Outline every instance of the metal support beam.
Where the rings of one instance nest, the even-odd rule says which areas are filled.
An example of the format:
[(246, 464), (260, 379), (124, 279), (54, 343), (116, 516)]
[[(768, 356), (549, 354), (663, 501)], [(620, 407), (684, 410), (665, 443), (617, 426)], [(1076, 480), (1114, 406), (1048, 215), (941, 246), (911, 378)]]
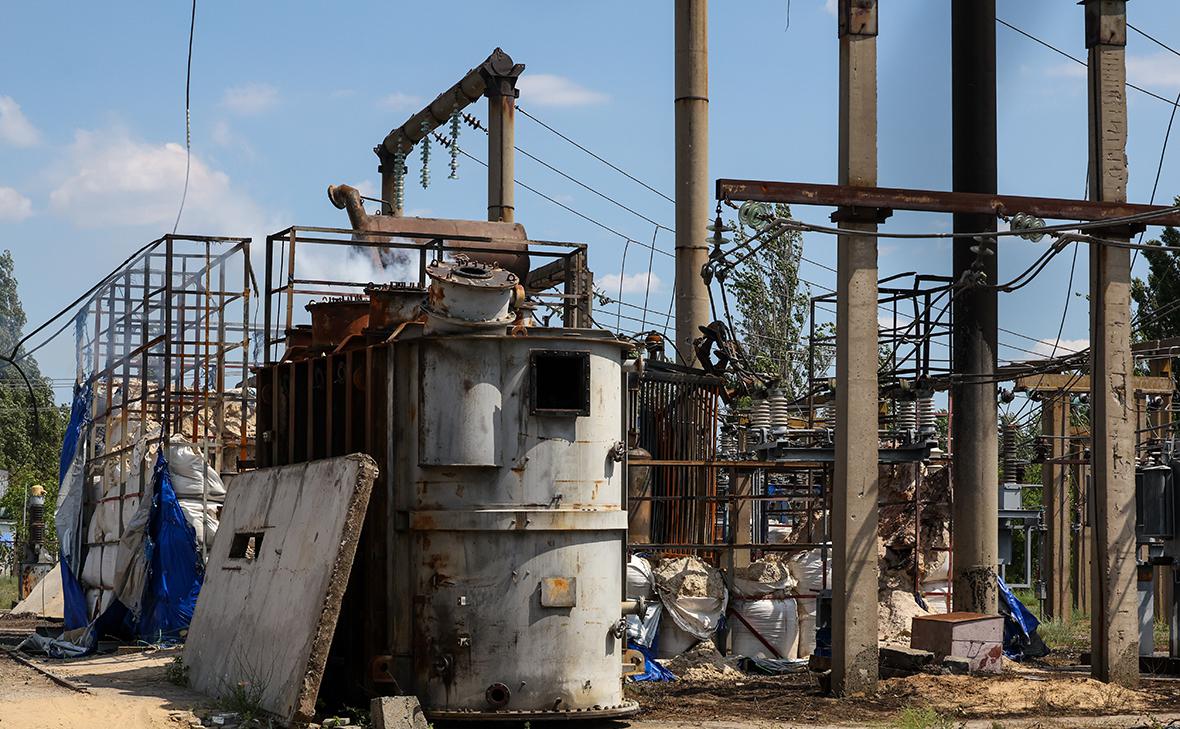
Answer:
[[(997, 214), (1011, 215), (1020, 212), (1051, 220), (1086, 221), (1147, 214), (1170, 210), (1169, 206), (1139, 204), (1114, 201), (1098, 201), (900, 188), (872, 187), (849, 187), (828, 184), (730, 179), (723, 178), (716, 181), (716, 196), (721, 200), (868, 208), (944, 213)], [(1150, 219), (1152, 225), (1180, 225), (1180, 213), (1171, 213)]]
[(515, 103), (518, 93), (516, 83), (525, 66), (513, 63), (512, 59), (505, 54), (494, 54), (478, 69), (485, 82), (485, 94), (488, 100), (488, 221), (514, 222), (514, 125)]
[[(844, 226), (864, 234), (839, 236), (837, 245), (836, 454), (832, 500), (833, 579), (832, 602), (832, 691), (840, 696), (874, 689), (878, 679), (878, 461), (877, 305), (878, 285), (876, 224), (875, 211), (838, 210)], [(877, 0), (839, 0), (839, 184), (869, 187), (877, 183)]]
[(699, 327), (710, 323), (709, 291), (700, 273), (708, 258), (706, 226), (710, 217), (708, 163), (708, 85), (707, 0), (675, 0), (675, 199), (675, 284), (676, 350), (681, 364), (696, 365), (693, 340), (700, 336)]
[[(951, 471), (954, 494), (952, 517), (955, 528), (953, 602), (956, 610), (992, 614), (997, 611), (998, 529), (998, 446), (995, 372), (996, 368), (998, 292), (994, 288), (977, 287), (960, 290), (952, 300), (952, 360), (957, 379), (951, 389), (955, 415), (951, 426), (955, 452)], [(997, 190), (997, 156), (995, 38), (995, 0), (953, 0), (952, 9), (953, 188), (957, 192), (994, 195)], [(994, 237), (955, 240), (953, 247), (953, 274), (955, 281), (981, 274), (990, 285), (997, 281), (997, 247)], [(954, 213), (955, 232), (996, 231), (995, 213)]]
[[(1091, 617), (1092, 674), (1097, 680), (1135, 687), (1139, 678), (1135, 542), (1134, 455), (1134, 399), (1131, 391), (1133, 370), (1130, 346), (1130, 253), (1128, 249), (1092, 244), (1090, 248), (1090, 269), (1092, 446), (1095, 550), (1093, 560), (1094, 612)], [(1126, 0), (1085, 0), (1085, 20), (1088, 55), (1090, 196), (1097, 201), (1126, 201), (1127, 165), (1126, 153), (1127, 115), (1125, 91)]]
[(1069, 394), (1043, 398), (1041, 408), (1041, 425), (1046, 445), (1046, 462), (1041, 465), (1043, 492), (1042, 498), (1047, 526), (1043, 563), (1045, 571), (1041, 578), (1046, 582), (1048, 617), (1069, 623), (1072, 619), (1072, 600), (1070, 588), (1070, 547), (1071, 525), (1067, 474), (1070, 466), (1055, 462), (1065, 458), (1070, 446), (1065, 436), (1068, 431), (1070, 407)]

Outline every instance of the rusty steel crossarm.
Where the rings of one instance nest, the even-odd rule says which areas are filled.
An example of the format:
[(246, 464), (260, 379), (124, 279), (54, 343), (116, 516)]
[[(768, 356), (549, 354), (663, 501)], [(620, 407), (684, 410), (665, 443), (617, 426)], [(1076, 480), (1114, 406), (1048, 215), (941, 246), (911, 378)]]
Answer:
[(481, 98), (489, 89), (489, 79), (495, 84), (500, 77), (517, 76), (524, 70), (523, 64), (514, 64), (510, 56), (497, 47), (486, 60), (466, 73), (461, 80), (439, 95), (434, 101), (413, 115), (402, 125), (392, 130), (374, 150), (383, 161), (394, 154), (400, 146), (403, 153), (409, 153), (422, 138), (447, 122), (455, 111), (460, 111)]
[[(968, 213), (1006, 215), (1025, 213), (1052, 220), (1077, 220), (1090, 221), (1146, 214), (1170, 209), (1169, 206), (1038, 197), (877, 187), (864, 187), (824, 184), (730, 179), (721, 178), (716, 181), (716, 199), (737, 202), (748, 201), (872, 209), (918, 211), (944, 213)], [(1180, 213), (1172, 213), (1145, 221), (1152, 225), (1180, 226)]]

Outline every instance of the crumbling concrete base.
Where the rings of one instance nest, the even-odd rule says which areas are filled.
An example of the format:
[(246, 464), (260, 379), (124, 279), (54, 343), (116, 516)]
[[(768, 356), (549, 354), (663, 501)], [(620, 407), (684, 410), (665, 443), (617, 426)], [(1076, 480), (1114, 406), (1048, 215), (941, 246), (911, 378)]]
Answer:
[(428, 729), (429, 725), (418, 700), (415, 696), (375, 697), (371, 702), (370, 718), (372, 729)]

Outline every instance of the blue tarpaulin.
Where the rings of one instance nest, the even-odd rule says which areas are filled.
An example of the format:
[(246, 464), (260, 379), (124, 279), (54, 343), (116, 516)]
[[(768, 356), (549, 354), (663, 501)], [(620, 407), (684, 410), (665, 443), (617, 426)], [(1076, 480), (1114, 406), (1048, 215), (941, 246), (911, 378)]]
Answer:
[(174, 491), (163, 448), (156, 461), (153, 479), (152, 513), (149, 525), (149, 538), (145, 543), (149, 567), (144, 606), (136, 627), (136, 633), (141, 639), (153, 643), (179, 641), (190, 624), (204, 576), (204, 568), (194, 528), (187, 520)]
[(80, 526), (81, 492), (82, 485), (80, 479), (75, 479), (76, 483), (67, 486), (66, 482), (75, 461), (79, 457), (84, 434), (90, 423), (92, 391), (89, 382), (75, 388), (69, 424), (66, 429), (59, 458), (59, 494), (58, 529), (63, 597), (64, 628), (69, 631), (88, 625), (88, 613), (84, 589), (79, 582), (71, 564), (81, 565), (69, 551), (75, 546), (73, 537)]
[(1014, 660), (1041, 657), (1048, 654), (1049, 650), (1037, 634), (1039, 621), (1015, 595), (1002, 579), (997, 577), (1000, 596), (999, 612), (1005, 617), (1003, 647), (1005, 656)]
[(656, 660), (654, 649), (628, 640), (628, 648), (633, 649), (641, 653), (645, 660), (645, 672), (641, 674), (630, 676), (631, 681), (669, 681), (676, 680), (676, 676)]

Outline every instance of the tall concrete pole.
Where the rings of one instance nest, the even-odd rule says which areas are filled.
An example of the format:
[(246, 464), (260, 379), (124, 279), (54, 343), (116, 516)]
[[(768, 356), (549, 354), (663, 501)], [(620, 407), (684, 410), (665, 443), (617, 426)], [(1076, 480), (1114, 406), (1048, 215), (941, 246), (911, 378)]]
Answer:
[(1042, 498), (1047, 525), (1043, 564), (1047, 569), (1042, 577), (1047, 583), (1047, 605), (1048, 617), (1069, 623), (1072, 619), (1072, 605), (1070, 587), (1070, 541), (1071, 529), (1067, 472), (1068, 465), (1056, 462), (1064, 459), (1070, 450), (1067, 438), (1069, 430), (1070, 395), (1044, 393), (1041, 408), (1041, 421), (1042, 433), (1046, 438), (1046, 463), (1042, 464)]
[(698, 328), (710, 323), (709, 292), (700, 272), (708, 259), (707, 227), (710, 217), (710, 191), (708, 167), (708, 83), (707, 0), (675, 0), (675, 195), (676, 199), (675, 226), (675, 292), (676, 346), (681, 364), (696, 365), (692, 340), (700, 336)]
[[(951, 391), (955, 409), (951, 435), (955, 447), (952, 467), (954, 540), (953, 549), (955, 610), (993, 614), (997, 611), (998, 525), (998, 447), (995, 373), (997, 341), (997, 291), (978, 287), (957, 291), (952, 304), (953, 324), (952, 352), (953, 370), (960, 377)], [(995, 0), (952, 0), (952, 67), (953, 189), (957, 192), (997, 193), (997, 152), (995, 42)], [(997, 260), (995, 238), (981, 240), (957, 239), (953, 249), (953, 269), (956, 280), (982, 273), (987, 285), (996, 284)], [(992, 215), (954, 214), (955, 232), (994, 231), (997, 223)]]
[(478, 69), (486, 85), (484, 93), (488, 100), (488, 220), (495, 222), (514, 222), (514, 131), (515, 100), (519, 94), (515, 84), (525, 66), (513, 63), (512, 59), (501, 53), (493, 55)]
[[(1091, 619), (1092, 674), (1096, 679), (1131, 687), (1138, 684), (1138, 637), (1135, 545), (1134, 450), (1134, 398), (1132, 388), (1133, 367), (1130, 346), (1130, 250), (1090, 244), (1090, 270), (1092, 457), (1094, 499), (1093, 612)], [(1125, 201), (1128, 172), (1126, 155), (1127, 113), (1125, 90), (1126, 0), (1085, 0), (1086, 44), (1088, 51), (1090, 198), (1101, 201)], [(1109, 230), (1102, 237), (1126, 240), (1130, 232)]]
[[(838, 696), (874, 689), (878, 679), (878, 447), (877, 308), (878, 291), (876, 210), (843, 208), (832, 216), (842, 227), (864, 232), (860, 235), (839, 235), (837, 263), (836, 426), (834, 477), (832, 500), (833, 580), (832, 599), (832, 689)], [(839, 184), (870, 187), (877, 185), (877, 95), (876, 70), (877, 0), (841, 0), (839, 11)]]

